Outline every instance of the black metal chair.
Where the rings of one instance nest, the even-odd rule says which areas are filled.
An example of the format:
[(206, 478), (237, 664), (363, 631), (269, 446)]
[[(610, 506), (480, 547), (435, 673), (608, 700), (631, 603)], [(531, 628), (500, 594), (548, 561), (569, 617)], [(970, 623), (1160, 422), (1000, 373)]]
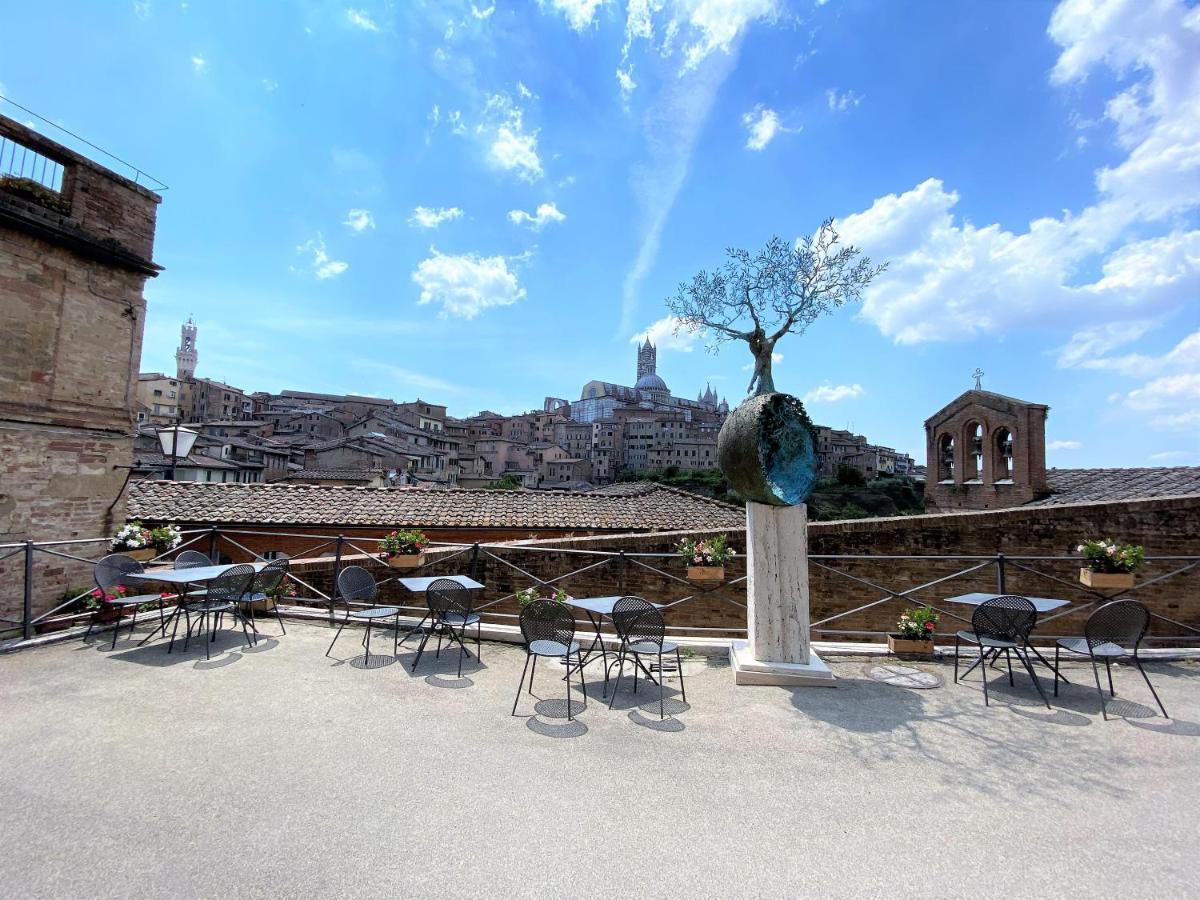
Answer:
[(675, 653), (683, 701), (686, 702), (686, 688), (684, 684), (681, 659), (678, 645), (665, 639), (665, 624), (660, 610), (644, 599), (630, 596), (621, 598), (614, 604), (612, 618), (621, 644), (618, 654), (618, 671), (609, 704), (611, 710), (619, 686), (626, 654), (633, 654), (633, 692), (637, 694), (638, 674), (642, 656), (657, 657), (659, 675), (660, 699), (660, 719), (665, 719), (665, 680), (663, 676), (662, 660), (664, 653)]
[[(353, 620), (367, 623), (363, 642), (367, 659), (370, 659), (370, 639), (372, 626), (375, 621), (391, 617), (395, 617), (396, 633), (394, 640), (394, 654), (398, 640), (400, 608), (391, 606), (375, 606), (379, 589), (372, 575), (364, 568), (357, 566), (343, 568), (338, 577), (336, 595), (347, 607), (347, 614), (325, 654), (328, 657), (346, 625)], [(369, 608), (355, 610), (351, 604), (370, 604)]]
[[(218, 577), (209, 581), (203, 598), (183, 603), (187, 624), (184, 647), (185, 653), (188, 648), (193, 627), (198, 625), (198, 635), (205, 640), (206, 658), (211, 659), (211, 643), (215, 642), (224, 614), (228, 613), (241, 624), (248, 647), (252, 645), (247, 621), (238, 609), (239, 600), (252, 583), (255, 573), (253, 565), (233, 565)], [(178, 626), (178, 616), (176, 616), (168, 651), (172, 652)]]
[[(1107, 603), (1097, 608), (1090, 616), (1084, 627), (1085, 637), (1058, 639), (1055, 648), (1055, 669), (1057, 674), (1060, 648), (1072, 653), (1089, 656), (1092, 665), (1101, 704), (1103, 718), (1107, 720), (1106, 704), (1098, 672), (1097, 660), (1102, 659), (1106, 668), (1111, 696), (1115, 696), (1111, 670), (1111, 660), (1131, 657), (1150, 690), (1164, 718), (1170, 718), (1139, 660), (1138, 649), (1149, 627), (1150, 613), (1144, 605), (1134, 600), (1122, 599)], [(1054, 685), (1054, 695), (1058, 695), (1058, 678)], [(1132, 650), (1124, 649), (1131, 645)]]
[(177, 570), (192, 568), (205, 567), (213, 565), (212, 561), (206, 554), (193, 550), (185, 550), (177, 555), (174, 561), (174, 568)]
[(449, 578), (441, 578), (432, 582), (425, 591), (426, 601), (430, 612), (431, 630), (425, 632), (412, 666), (412, 672), (416, 669), (433, 630), (439, 635), (434, 659), (439, 658), (443, 634), (448, 636), (451, 644), (456, 641), (460, 646), (458, 677), (462, 677), (462, 663), (464, 656), (471, 656), (465, 645), (465, 628), (476, 625), (476, 657), (480, 659), (481, 633), (481, 617), (472, 611), (473, 597), (470, 589)]
[[(121, 594), (115, 593), (117, 587), (123, 587), (126, 575), (143, 573), (144, 569), (141, 563), (124, 554), (111, 554), (99, 560), (94, 567), (94, 579), (102, 596), (83, 637), (85, 643), (100, 618), (105, 608), (117, 610), (123, 615), (126, 610), (132, 607), (133, 611), (128, 633), (133, 634), (137, 619), (137, 607), (147, 603), (159, 603), (161, 625), (162, 621), (161, 598), (159, 594)], [(110, 649), (114, 649), (120, 626), (120, 615), (113, 625), (113, 636)], [(104, 600), (104, 596), (112, 596), (113, 600)]]
[[(243, 615), (247, 617), (256, 642), (258, 635), (256, 624), (255, 604), (273, 599), (269, 594), (278, 588), (287, 577), (289, 566), (288, 558), (280, 558), (271, 561), (256, 574), (247, 593), (240, 598), (239, 602), (244, 608)], [(274, 600), (272, 606), (283, 635), (287, 634), (278, 606), (278, 600)]]
[(964, 679), (976, 666), (980, 666), (985, 705), (990, 705), (986, 669), (988, 660), (997, 658), (1002, 651), (1008, 664), (1010, 685), (1014, 683), (1013, 678), (1010, 653), (1016, 655), (1030, 675), (1039, 694), (1049, 709), (1050, 704), (1028, 657), (1028, 640), (1037, 620), (1037, 612), (1032, 602), (1024, 597), (1010, 595), (992, 598), (979, 605), (972, 614), (972, 631), (956, 631), (955, 645), (954, 682), (959, 682), (959, 648), (962, 641), (977, 645), (979, 649), (979, 658), (962, 674)]
[(531, 695), (537, 658), (542, 657), (563, 659), (567, 667), (567, 720), (573, 720), (570, 697), (571, 683), (571, 655), (575, 656), (586, 709), (586, 685), (584, 679), (582, 656), (579, 643), (575, 641), (576, 624), (572, 612), (564, 604), (551, 599), (540, 599), (527, 604), (521, 611), (519, 621), (527, 655), (512, 711), (515, 717), (521, 691), (525, 683), (526, 672), (529, 672), (528, 691)]

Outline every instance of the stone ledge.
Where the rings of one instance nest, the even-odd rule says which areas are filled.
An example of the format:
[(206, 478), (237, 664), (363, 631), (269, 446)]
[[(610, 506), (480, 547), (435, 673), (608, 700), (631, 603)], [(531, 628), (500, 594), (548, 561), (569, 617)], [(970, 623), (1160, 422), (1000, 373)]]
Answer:
[(735, 685), (768, 685), (794, 687), (836, 687), (836, 677), (816, 652), (810, 649), (808, 664), (763, 661), (755, 659), (751, 654), (748, 641), (736, 640), (729, 643), (729, 654), (735, 677)]

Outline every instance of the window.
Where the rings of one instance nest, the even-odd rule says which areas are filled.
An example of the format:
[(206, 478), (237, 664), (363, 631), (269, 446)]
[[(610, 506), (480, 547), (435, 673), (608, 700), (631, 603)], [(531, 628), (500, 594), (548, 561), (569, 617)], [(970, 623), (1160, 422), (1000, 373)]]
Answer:
[(983, 466), (984, 455), (983, 451), (984, 435), (983, 427), (979, 422), (969, 423), (966, 432), (968, 445), (968, 454), (965, 465), (964, 480), (982, 480), (984, 470)]
[(993, 481), (1011, 481), (1013, 477), (1013, 447), (1014, 441), (1012, 432), (1006, 428), (1000, 428), (995, 432), (994, 447), (995, 459), (993, 475)]
[(943, 482), (954, 482), (954, 438), (948, 434), (944, 434), (939, 438), (938, 447), (938, 481)]

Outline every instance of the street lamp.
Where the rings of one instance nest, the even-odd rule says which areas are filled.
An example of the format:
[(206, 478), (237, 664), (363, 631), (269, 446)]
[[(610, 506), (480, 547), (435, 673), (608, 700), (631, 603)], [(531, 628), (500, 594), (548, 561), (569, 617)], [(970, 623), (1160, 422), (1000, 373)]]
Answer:
[(182, 427), (177, 424), (167, 428), (156, 429), (157, 436), (164, 456), (171, 460), (169, 479), (175, 480), (177, 461), (188, 457), (198, 436), (198, 432)]

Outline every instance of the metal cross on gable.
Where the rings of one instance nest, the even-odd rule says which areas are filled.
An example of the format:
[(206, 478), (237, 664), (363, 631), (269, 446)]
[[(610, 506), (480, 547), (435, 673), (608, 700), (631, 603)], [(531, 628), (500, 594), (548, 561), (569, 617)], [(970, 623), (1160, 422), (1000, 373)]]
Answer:
[(985, 374), (982, 369), (977, 367), (972, 374), (975, 380), (974, 389), (977, 390), (982, 390), (982, 384), (981, 380), (983, 375)]

